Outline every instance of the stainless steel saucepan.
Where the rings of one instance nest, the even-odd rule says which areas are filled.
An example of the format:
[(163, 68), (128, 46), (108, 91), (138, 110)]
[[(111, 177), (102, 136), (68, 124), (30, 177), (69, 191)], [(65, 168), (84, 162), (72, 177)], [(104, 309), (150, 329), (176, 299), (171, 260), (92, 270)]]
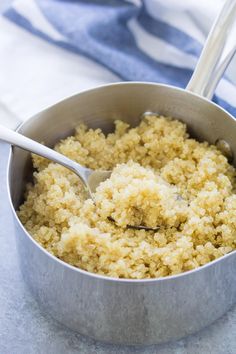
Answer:
[[(9, 201), (12, 207), (16, 237), (23, 277), (37, 299), (47, 312), (63, 324), (81, 333), (103, 341), (124, 344), (147, 344), (158, 343), (179, 338), (199, 330), (224, 314), (236, 302), (236, 251), (231, 253), (198, 269), (181, 274), (160, 279), (133, 280), (127, 279), (116, 279), (89, 273), (64, 263), (50, 254), (34, 241), (17, 218), (16, 211), (22, 201), (26, 182), (32, 173), (32, 168), (29, 153), (14, 147), (10, 152), (7, 170)], [(80, 93), (57, 104), (36, 115), (19, 127), (18, 132), (40, 142), (44, 141), (48, 146), (53, 146), (58, 140), (71, 134), (75, 126), (82, 122), (93, 128), (100, 127), (107, 133), (111, 130), (115, 119), (122, 119), (135, 126), (144, 112), (150, 111), (177, 118), (186, 123), (191, 134), (196, 138), (214, 143), (219, 139), (226, 140), (236, 157), (236, 121), (230, 114), (209, 100), (213, 93), (217, 83), (234, 53), (235, 47), (227, 48), (229, 32), (236, 18), (236, 0), (227, 0), (209, 36), (207, 42), (193, 76), (186, 90), (166, 85), (136, 82), (107, 85)]]

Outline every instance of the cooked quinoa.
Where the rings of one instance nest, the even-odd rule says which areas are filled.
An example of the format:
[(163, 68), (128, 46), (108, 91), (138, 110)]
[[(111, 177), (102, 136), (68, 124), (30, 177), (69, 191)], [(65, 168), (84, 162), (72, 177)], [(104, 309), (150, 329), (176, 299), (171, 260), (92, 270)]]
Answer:
[[(162, 277), (188, 271), (203, 265), (236, 249), (236, 170), (215, 146), (189, 138), (185, 124), (177, 120), (160, 116), (149, 116), (144, 118), (138, 127), (132, 129), (126, 122), (116, 121), (114, 133), (105, 136), (100, 129), (88, 129), (84, 124), (77, 127), (74, 135), (62, 140), (55, 146), (55, 150), (92, 169), (112, 170), (111, 177), (99, 185), (94, 196), (94, 202), (89, 199), (78, 177), (64, 167), (37, 156), (33, 155), (34, 175), (34, 183), (27, 186), (26, 198), (18, 213), (23, 224), (36, 241), (52, 254), (73, 266), (92, 272), (112, 277), (137, 279)], [(157, 231), (135, 230), (128, 225), (141, 225), (155, 227)]]

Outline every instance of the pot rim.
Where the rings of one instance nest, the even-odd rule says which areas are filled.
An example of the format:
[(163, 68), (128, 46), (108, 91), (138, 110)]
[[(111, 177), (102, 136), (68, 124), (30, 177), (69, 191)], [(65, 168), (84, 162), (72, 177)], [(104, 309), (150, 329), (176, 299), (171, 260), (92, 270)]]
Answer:
[[(26, 234), (29, 240), (42, 252), (56, 262), (70, 270), (78, 273), (82, 275), (91, 277), (92, 279), (101, 280), (112, 283), (135, 284), (150, 284), (170, 281), (181, 278), (190, 276), (207, 268), (212, 267), (216, 264), (236, 254), (236, 249), (227, 254), (194, 269), (181, 273), (164, 277), (156, 278), (133, 279), (127, 278), (116, 278), (89, 272), (71, 265), (53, 255), (44, 248), (33, 238), (20, 221), (12, 202), (10, 187), (10, 171), (12, 160), (12, 145), (9, 148), (9, 153), (7, 163), (6, 180), (7, 178), (7, 193), (13, 215), (22, 231)], [(76, 96), (85, 94), (92, 91), (96, 91), (103, 88), (117, 86), (128, 85), (133, 86), (131, 85), (157, 86), (170, 89), (176, 91), (184, 92), (197, 97), (213, 105), (225, 113), (236, 122), (236, 118), (234, 117), (228, 112), (226, 110), (210, 100), (196, 93), (180, 88), (171, 85), (155, 83), (156, 82), (143, 82), (139, 81), (125, 82), (118, 82), (100, 85), (92, 88), (83, 90), (73, 95), (67, 97), (44, 109), (20, 124), (16, 129), (18, 132), (22, 126), (30, 121), (34, 120), (39, 114), (44, 112), (56, 105)]]

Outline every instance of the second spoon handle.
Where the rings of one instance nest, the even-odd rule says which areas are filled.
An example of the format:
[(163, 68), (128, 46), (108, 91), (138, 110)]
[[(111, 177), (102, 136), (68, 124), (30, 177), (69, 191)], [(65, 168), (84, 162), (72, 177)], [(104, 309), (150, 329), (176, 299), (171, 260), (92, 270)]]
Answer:
[(0, 126), (0, 140), (1, 140), (10, 144), (16, 146), (33, 153), (43, 157), (60, 164), (69, 169), (75, 173), (80, 177), (82, 181), (86, 183), (86, 181), (84, 181), (84, 177), (87, 170), (86, 168), (82, 166), (70, 159), (54, 150), (47, 147), (31, 139), (9, 129), (1, 125)]

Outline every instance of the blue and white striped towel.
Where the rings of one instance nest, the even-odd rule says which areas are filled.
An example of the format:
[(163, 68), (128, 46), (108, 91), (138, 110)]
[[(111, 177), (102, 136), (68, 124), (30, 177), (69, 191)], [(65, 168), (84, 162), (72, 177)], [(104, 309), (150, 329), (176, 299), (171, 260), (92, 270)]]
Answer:
[[(29, 116), (34, 110), (21, 109), (21, 104), (25, 106), (30, 102), (38, 100), (42, 103), (34, 108), (40, 109), (52, 102), (75, 92), (98, 84), (123, 80), (150, 81), (171, 84), (184, 88), (190, 78), (213, 19), (223, 4), (224, 0), (210, 0), (202, 2), (179, 0), (68, 0), (16, 0), (4, 14), (4, 21), (13, 24), (16, 32), (16, 27), (21, 28), (21, 34), (17, 34), (19, 41), (15, 40), (15, 45), (22, 46), (23, 53), (18, 49), (11, 47), (15, 62), (19, 62), (17, 68), (23, 73), (20, 77), (18, 72), (19, 95), (26, 101), (21, 103), (16, 99), (17, 89), (15, 89), (14, 96), (18, 110), (16, 114)], [(215, 101), (236, 116), (236, 88), (234, 83), (226, 77), (222, 80), (216, 91)], [(66, 74), (56, 73), (65, 57), (67, 65), (71, 65)], [(34, 45), (25, 30), (34, 35), (37, 40)], [(4, 96), (9, 105), (10, 92)], [(41, 95), (50, 96), (49, 101), (42, 99)], [(234, 64), (231, 69), (231, 74), (236, 72)], [(28, 40), (32, 46), (25, 47)], [(23, 78), (24, 86), (21, 82), (24, 73), (27, 78)], [(41, 65), (37, 64), (36, 53), (39, 63), (42, 59)], [(65, 70), (65, 62), (61, 67)]]

